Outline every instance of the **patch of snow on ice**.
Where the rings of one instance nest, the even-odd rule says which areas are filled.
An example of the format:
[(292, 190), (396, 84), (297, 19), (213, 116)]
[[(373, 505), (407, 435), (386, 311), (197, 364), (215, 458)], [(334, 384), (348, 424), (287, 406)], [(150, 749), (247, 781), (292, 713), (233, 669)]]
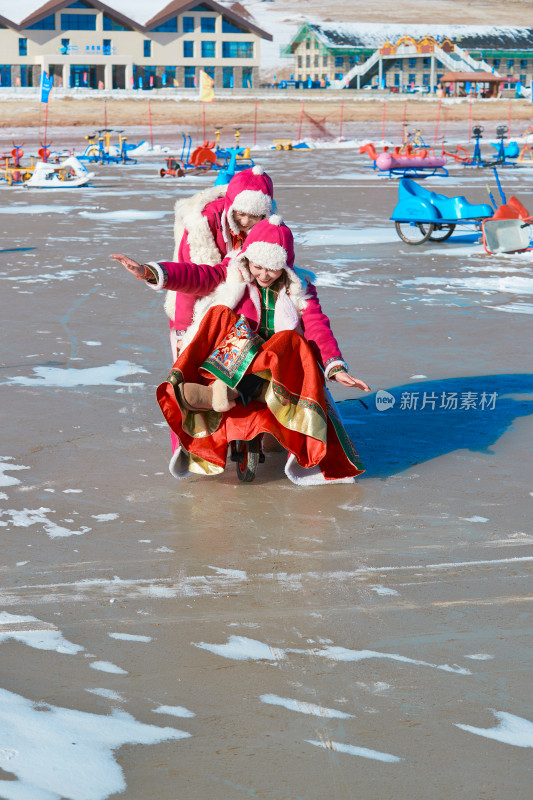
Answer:
[(178, 706), (160, 705), (157, 709), (152, 709), (153, 713), (163, 714), (185, 718), (191, 718), (196, 716), (195, 713), (184, 707)]
[(265, 694), (260, 696), (260, 700), (266, 704), (281, 706), (289, 710), (296, 711), (305, 714), (313, 715), (325, 718), (353, 718), (353, 715), (334, 709), (320, 706), (312, 703), (293, 699), (280, 697), (274, 694)]
[(305, 741), (315, 746), (334, 751), (358, 756), (383, 762), (394, 763), (401, 761), (403, 759), (393, 755), (363, 747), (336, 742), (331, 740), (326, 741), (306, 740)]
[(470, 671), (457, 665), (439, 665), (417, 659), (410, 658), (396, 654), (385, 653), (377, 651), (367, 650), (353, 650), (337, 646), (333, 646), (320, 649), (307, 650), (291, 649), (287, 649), (286, 653), (296, 653), (309, 654), (314, 656), (323, 657), (329, 660), (340, 662), (355, 662), (370, 659), (388, 659), (404, 663), (429, 667), (447, 672), (463, 675), (471, 675)]
[(135, 209), (125, 209), (113, 211), (101, 212), (79, 211), (80, 216), (95, 220), (115, 223), (116, 222), (126, 223), (131, 222), (136, 222), (142, 220), (155, 220), (160, 219), (173, 212), (170, 210), (163, 210), (159, 211), (153, 210), (148, 210), (144, 211)]
[[(6, 475), (6, 472), (29, 469), (31, 467), (9, 463), (12, 459), (12, 457), (6, 456), (0, 456), (0, 486), (7, 486), (20, 484), (22, 482), (17, 478), (10, 475)], [(7, 499), (7, 494), (6, 496), (2, 499)]]
[(494, 659), (494, 655), (479, 653), (477, 654), (465, 655), (465, 658), (468, 658), (474, 660), (490, 660)]
[(103, 343), (99, 341), (95, 341), (87, 340), (88, 341), (83, 341), (83, 344), (85, 344), (88, 346), (101, 346), (102, 344)]
[(49, 205), (28, 205), (16, 204), (5, 207), (0, 207), (0, 214), (24, 214), (41, 215), (49, 213), (60, 213), (62, 214), (69, 213), (75, 210), (75, 206)]
[(498, 712), (493, 710), (493, 713), (500, 723), (492, 728), (485, 729), (463, 724), (455, 724), (460, 729), (504, 743), (519, 747), (533, 747), (533, 722), (528, 720), (506, 712)]
[(479, 277), (456, 278), (420, 276), (412, 279), (399, 281), (399, 286), (422, 286), (443, 285), (449, 288), (474, 292), (499, 293), (510, 294), (529, 295), (533, 294), (533, 278), (518, 276), (496, 277), (485, 278)]
[(510, 304), (499, 306), (492, 306), (493, 309), (509, 313), (533, 314), (533, 304), (519, 303), (508, 303)]
[(36, 649), (54, 651), (60, 654), (67, 654), (72, 655), (84, 650), (84, 648), (67, 640), (62, 636), (61, 632), (51, 625), (31, 616), (23, 616), (13, 615), (7, 612), (0, 612), (0, 643), (13, 639)]
[(0, 764), (19, 780), (0, 780), (0, 796), (5, 800), (60, 800), (67, 797), (71, 800), (102, 800), (126, 790), (126, 784), (121, 767), (115, 760), (113, 753), (125, 744), (151, 744), (190, 737), (189, 733), (170, 727), (161, 727), (142, 723), (126, 712), (114, 710), (111, 715), (93, 714), (34, 701), (0, 688)]
[(111, 521), (116, 519), (120, 516), (116, 513), (109, 513), (105, 514), (91, 515), (92, 518), (98, 521), (102, 522), (107, 521)]
[(108, 636), (113, 639), (131, 641), (144, 642), (148, 642), (152, 641), (152, 637), (148, 636), (139, 635), (123, 633), (108, 633)]
[(257, 640), (246, 637), (231, 635), (226, 644), (219, 645), (202, 642), (197, 643), (193, 642), (194, 646), (201, 648), (223, 657), (238, 660), (261, 660), (277, 662), (285, 657), (285, 653), (282, 649), (274, 648)]
[(348, 230), (344, 228), (332, 228), (325, 229), (315, 229), (303, 232), (302, 230), (295, 235), (295, 241), (301, 246), (317, 247), (326, 245), (333, 246), (362, 245), (380, 243), (395, 243), (399, 240), (393, 228), (365, 228)]
[(144, 384), (119, 382), (118, 378), (129, 376), (140, 373), (149, 374), (147, 370), (128, 361), (118, 360), (112, 364), (104, 366), (78, 369), (64, 369), (52, 367), (33, 367), (34, 377), (20, 376), (8, 376), (5, 382), (14, 385), (68, 388), (83, 386), (117, 386), (124, 387), (129, 386), (138, 387)]
[(86, 526), (81, 526), (79, 530), (72, 530), (58, 525), (47, 518), (46, 514), (57, 513), (48, 508), (42, 507), (38, 509), (26, 509), (18, 510), (12, 509), (0, 510), (0, 517), (11, 516), (8, 521), (0, 520), (0, 527), (7, 527), (12, 524), (15, 527), (29, 527), (33, 525), (42, 525), (44, 531), (52, 538), (58, 538), (67, 537), (73, 535), (82, 535), (92, 530)]
[(208, 568), (213, 570), (219, 575), (239, 580), (247, 580), (247, 573), (244, 571), (232, 569), (221, 568), (208, 565)]
[(125, 698), (122, 695), (115, 691), (103, 688), (94, 688), (84, 690), (89, 693), (97, 695), (103, 697), (107, 699), (114, 700), (118, 702), (126, 702)]
[(460, 520), (465, 521), (480, 523), (484, 523), (490, 521), (486, 518), (479, 516), (472, 516), (474, 517), (466, 518), (459, 518)]
[(119, 674), (123, 675), (128, 674), (128, 672), (110, 662), (102, 661), (93, 661), (89, 666), (96, 670), (114, 674)]
[(393, 589), (380, 585), (375, 585), (370, 587), (372, 591), (379, 595), (392, 595), (399, 596), (399, 592)]

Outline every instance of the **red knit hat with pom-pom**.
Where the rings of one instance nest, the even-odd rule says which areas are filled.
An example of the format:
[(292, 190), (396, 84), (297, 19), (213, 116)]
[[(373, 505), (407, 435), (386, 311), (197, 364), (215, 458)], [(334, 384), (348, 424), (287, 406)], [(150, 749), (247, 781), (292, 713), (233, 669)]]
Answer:
[(261, 166), (257, 165), (252, 168), (237, 172), (230, 181), (226, 192), (224, 205), (226, 217), (230, 230), (237, 235), (240, 231), (239, 227), (235, 221), (233, 214), (235, 211), (266, 218), (273, 210), (273, 184), (271, 179)]

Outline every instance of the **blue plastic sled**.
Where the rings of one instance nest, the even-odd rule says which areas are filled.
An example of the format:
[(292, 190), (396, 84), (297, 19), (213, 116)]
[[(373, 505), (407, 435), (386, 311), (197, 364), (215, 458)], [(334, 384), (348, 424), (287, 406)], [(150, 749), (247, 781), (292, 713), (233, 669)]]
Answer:
[(427, 190), (411, 179), (405, 178), (399, 182), (399, 199), (390, 219), (395, 222), (396, 230), (400, 238), (408, 244), (421, 244), (427, 240), (444, 241), (450, 237), (458, 224), (480, 228), (482, 220), (493, 216), (495, 210), (488, 204), (472, 204), (463, 196), (450, 197)]

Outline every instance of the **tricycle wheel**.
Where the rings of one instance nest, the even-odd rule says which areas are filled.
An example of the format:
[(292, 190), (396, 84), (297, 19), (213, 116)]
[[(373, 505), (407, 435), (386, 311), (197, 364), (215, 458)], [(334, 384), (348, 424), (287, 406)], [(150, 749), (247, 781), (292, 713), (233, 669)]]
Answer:
[(419, 245), (427, 241), (432, 235), (434, 227), (433, 223), (417, 223), (413, 222), (409, 223), (403, 222), (395, 222), (396, 230), (399, 236), (405, 243), (413, 245)]
[(161, 168), (159, 172), (161, 178), (164, 178), (167, 173), (167, 171), (163, 168)]
[(453, 233), (456, 227), (456, 224), (434, 224), (434, 228), (429, 238), (430, 241), (442, 242), (448, 239)]
[(236, 442), (236, 453), (237, 457), (236, 462), (237, 475), (241, 482), (252, 482), (255, 478), (260, 458), (260, 437), (256, 437), (249, 441), (240, 441)]

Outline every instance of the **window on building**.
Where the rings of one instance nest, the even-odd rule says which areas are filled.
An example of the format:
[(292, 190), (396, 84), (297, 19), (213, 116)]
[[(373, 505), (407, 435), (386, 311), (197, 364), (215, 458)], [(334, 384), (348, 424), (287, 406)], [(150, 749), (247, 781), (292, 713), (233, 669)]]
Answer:
[(425, 86), (429, 86), (430, 75), (428, 74), (423, 74), (423, 85)]
[(194, 32), (194, 17), (186, 16), (187, 17), (183, 17), (183, 32), (185, 33), (190, 32)]
[(18, 42), (19, 56), (27, 56), (27, 38), (19, 38)]
[(308, 69), (311, 65), (311, 59), (310, 55), (307, 55), (306, 58), (306, 66)]
[(416, 80), (416, 74), (414, 73), (409, 73), (408, 78), (408, 82), (410, 85), (414, 85)]
[(519, 79), (522, 84), (525, 84), (527, 80), (527, 76), (524, 74), (522, 75), (520, 75)]
[(400, 59), (396, 60), (396, 61), (394, 66), (399, 69), (403, 68), (402, 67), (402, 60)]
[(314, 67), (319, 67), (319, 57), (320, 56), (316, 55), (314, 57)]
[(156, 86), (156, 66), (145, 66), (144, 69), (145, 77), (144, 84), (144, 88), (147, 89), (152, 88)]
[(222, 58), (253, 58), (253, 42), (222, 42)]
[(415, 68), (416, 66), (416, 58), (409, 58), (408, 63), (409, 68)]
[(25, 27), (29, 30), (55, 30), (55, 16), (56, 15), (52, 14), (45, 17), (39, 21)]
[(399, 87), (400, 85), (400, 73), (395, 73), (394, 78), (394, 85)]
[(131, 28), (124, 25), (118, 22), (112, 18), (105, 14), (103, 16), (103, 30), (108, 31), (122, 31), (131, 30)]
[(249, 89), (253, 88), (252, 79), (253, 72), (251, 67), (243, 67), (242, 72), (242, 88), (249, 88)]
[(335, 67), (343, 67), (344, 65), (344, 60), (343, 56), (335, 56)]
[(163, 73), (161, 77), (161, 81), (163, 86), (171, 86), (176, 85), (176, 66), (166, 66)]
[(32, 67), (27, 65), (21, 65), (20, 70), (20, 78), (21, 86), (33, 86), (33, 76)]
[(234, 71), (233, 67), (223, 67), (222, 74), (222, 82), (223, 88), (233, 88), (234, 84)]
[(62, 38), (61, 41), (61, 45), (60, 50), (61, 54), (66, 55), (69, 53), (70, 47), (70, 39), (66, 38)]
[(201, 33), (214, 33), (215, 29), (216, 17), (201, 17)]
[(60, 14), (60, 22), (61, 30), (96, 30), (96, 14)]
[(244, 30), (223, 17), (222, 20), (222, 33), (232, 33), (241, 34), (248, 33)]
[(430, 59), (431, 58), (426, 57), (424, 58), (423, 59), (423, 67), (429, 67), (431, 62)]
[(326, 67), (328, 66), (328, 56), (326, 55), (324, 56), (323, 57), (323, 66)]
[(310, 40), (307, 40), (306, 43), (306, 49), (310, 49)]
[(335, 73), (335, 80), (341, 80), (343, 77), (343, 73), (341, 72), (337, 72), (339, 73)]
[(303, 66), (303, 56), (299, 55), (298, 54), (297, 60), (297, 64), (298, 68), (302, 68)]
[(508, 59), (507, 62), (507, 67), (509, 68), (514, 67), (514, 59)]
[(520, 62), (520, 68), (525, 69), (527, 69), (528, 65), (528, 63), (527, 59), (521, 59)]
[(190, 58), (194, 57), (194, 41), (190, 40), (184, 40), (183, 43), (183, 57)]
[(177, 17), (172, 17), (172, 18), (154, 28), (151, 29), (151, 31), (156, 32), (168, 32), (172, 33), (177, 32), (178, 28), (177, 27)]
[(111, 55), (111, 39), (103, 39), (102, 49), (103, 53), (103, 55)]
[(214, 81), (215, 78), (215, 67), (211, 66), (203, 66), (202, 69), (205, 73), (209, 75)]
[(186, 88), (191, 88), (195, 86), (196, 82), (195, 67), (193, 66), (186, 66), (184, 72), (184, 79)]
[(497, 68), (500, 66), (500, 59), (496, 58), (493, 61), (493, 65), (496, 69)]
[(147, 58), (151, 57), (151, 44), (152, 44), (150, 40), (144, 40), (143, 43), (143, 55), (146, 59)]
[(12, 85), (11, 80), (11, 65), (0, 65), (0, 85), (3, 87), (9, 87)]
[(201, 58), (215, 58), (215, 41), (201, 41)]

